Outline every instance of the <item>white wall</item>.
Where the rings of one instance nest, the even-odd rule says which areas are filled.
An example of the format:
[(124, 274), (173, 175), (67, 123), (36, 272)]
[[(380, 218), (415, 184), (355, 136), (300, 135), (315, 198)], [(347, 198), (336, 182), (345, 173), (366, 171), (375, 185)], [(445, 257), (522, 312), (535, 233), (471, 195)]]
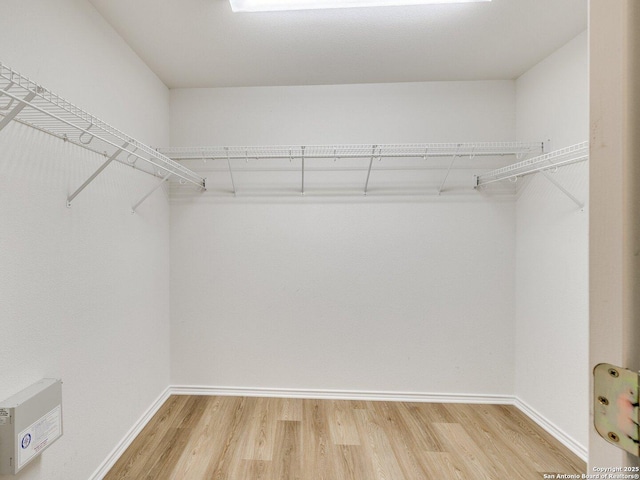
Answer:
[(202, 145), (308, 145), (321, 144), (445, 142), (476, 141), (512, 141), (514, 137), (515, 109), (514, 104), (515, 86), (513, 81), (480, 81), (476, 82), (433, 82), (415, 83), (278, 87), (188, 89), (171, 89), (171, 143), (172, 147)]
[[(588, 218), (587, 206), (582, 210), (543, 176), (538, 173), (522, 191), (517, 203), (516, 264), (516, 396), (563, 431), (586, 451), (588, 427), (589, 381), (588, 354)], [(540, 138), (551, 139), (552, 150), (588, 140), (588, 67), (587, 36), (584, 32), (517, 80), (517, 137), (523, 141)], [(554, 176), (565, 188), (585, 202), (588, 196), (588, 165), (584, 163), (559, 169)]]
[[(362, 199), (221, 199), (209, 196), (173, 202), (171, 234), (172, 384), (189, 385), (442, 393), (511, 394), (513, 390), (514, 294), (514, 202), (486, 201), (472, 192), (472, 196), (390, 200)], [(173, 145), (395, 142), (510, 140), (514, 137), (515, 96), (513, 81), (190, 90), (171, 91)]]
[[(45, 377), (60, 377), (63, 381), (64, 436), (21, 474), (20, 479), (66, 480), (88, 478), (135, 422), (169, 384), (169, 207), (161, 192), (148, 199), (135, 216), (129, 213), (131, 204), (155, 184), (154, 178), (114, 163), (77, 197), (72, 208), (65, 208), (65, 197), (88, 177), (105, 158), (21, 125), (10, 124), (0, 134), (0, 398), (5, 398)], [(168, 91), (85, 0), (7, 0), (0, 3), (0, 60), (143, 141), (160, 144), (168, 143)]]

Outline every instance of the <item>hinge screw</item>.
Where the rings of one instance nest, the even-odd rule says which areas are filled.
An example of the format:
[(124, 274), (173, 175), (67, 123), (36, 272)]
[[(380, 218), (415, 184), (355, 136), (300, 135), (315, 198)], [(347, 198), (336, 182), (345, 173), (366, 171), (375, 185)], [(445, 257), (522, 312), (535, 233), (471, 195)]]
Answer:
[(599, 403), (603, 405), (609, 405), (609, 403), (608, 399), (602, 396), (599, 396), (598, 399)]
[(618, 442), (619, 440), (619, 436), (613, 432), (609, 432), (608, 434), (608, 438), (612, 441), (614, 442)]
[(615, 378), (619, 377), (619, 373), (616, 369), (610, 368), (608, 371), (608, 372), (611, 376)]

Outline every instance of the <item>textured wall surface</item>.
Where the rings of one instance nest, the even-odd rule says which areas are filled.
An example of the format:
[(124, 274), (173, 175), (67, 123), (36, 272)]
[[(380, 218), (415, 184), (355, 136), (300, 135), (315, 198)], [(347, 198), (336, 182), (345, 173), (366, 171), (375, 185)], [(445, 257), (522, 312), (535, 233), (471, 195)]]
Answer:
[[(433, 393), (511, 394), (513, 387), (515, 217), (513, 201), (485, 199), (468, 187), (474, 170), (465, 170), (468, 195), (459, 197), (394, 198), (325, 198), (217, 199), (208, 197), (172, 203), (172, 383), (218, 386), (403, 391)], [(172, 91), (172, 140), (174, 145), (229, 145), (385, 142), (443, 142), (512, 140), (515, 135), (515, 82), (501, 81), (346, 86), (184, 90)]]
[[(103, 162), (105, 158), (22, 125), (10, 124), (0, 134), (0, 398), (6, 398), (42, 378), (55, 377), (63, 379), (64, 436), (23, 470), (20, 479), (63, 480), (87, 479), (143, 413), (167, 387), (169, 379), (169, 208), (162, 192), (150, 197), (135, 216), (130, 213), (131, 204), (154, 186), (156, 179), (114, 162), (67, 208), (64, 200)], [(86, 1), (72, 0), (57, 1), (19, 0), (0, 3), (0, 60), (74, 102), (146, 142), (168, 142), (168, 91)]]
[[(522, 191), (517, 203), (516, 266), (516, 395), (586, 449), (587, 444), (589, 391), (588, 342), (589, 319), (588, 308), (588, 162), (561, 168), (552, 176), (566, 189), (587, 204), (582, 210), (541, 174), (537, 174)], [(584, 32), (517, 80), (517, 139), (525, 141), (532, 138), (550, 139), (551, 148), (555, 150), (588, 140), (588, 100), (587, 33)], [(563, 375), (550, 374), (559, 369)]]

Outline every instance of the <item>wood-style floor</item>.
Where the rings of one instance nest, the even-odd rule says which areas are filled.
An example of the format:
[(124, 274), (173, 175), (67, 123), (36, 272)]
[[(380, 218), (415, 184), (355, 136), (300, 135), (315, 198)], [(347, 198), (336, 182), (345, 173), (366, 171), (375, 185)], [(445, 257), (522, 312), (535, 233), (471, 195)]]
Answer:
[(104, 479), (252, 480), (256, 479), (273, 480), (298, 479), (354, 480), (541, 479), (544, 473), (585, 474), (586, 466), (583, 462), (513, 406), (286, 399), (233, 397), (171, 396)]

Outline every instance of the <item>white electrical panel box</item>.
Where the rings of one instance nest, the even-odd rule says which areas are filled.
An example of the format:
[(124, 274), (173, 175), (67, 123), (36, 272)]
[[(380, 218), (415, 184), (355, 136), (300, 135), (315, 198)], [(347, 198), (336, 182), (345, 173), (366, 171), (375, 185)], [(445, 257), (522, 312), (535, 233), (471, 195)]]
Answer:
[(44, 379), (0, 403), (0, 474), (16, 474), (62, 436), (62, 382), (57, 379)]

